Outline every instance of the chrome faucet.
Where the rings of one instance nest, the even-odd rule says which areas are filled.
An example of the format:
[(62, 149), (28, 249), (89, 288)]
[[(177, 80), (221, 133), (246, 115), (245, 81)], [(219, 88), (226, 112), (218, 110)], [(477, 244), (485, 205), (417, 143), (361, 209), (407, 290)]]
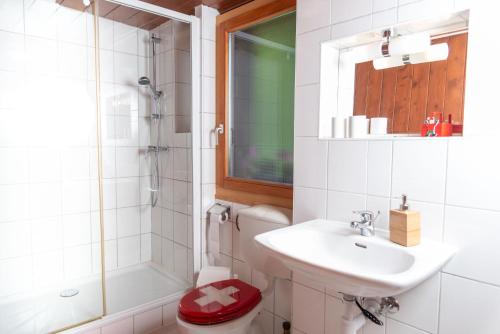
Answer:
[(361, 219), (360, 221), (352, 221), (350, 225), (354, 230), (359, 228), (361, 236), (367, 236), (367, 237), (375, 235), (375, 223), (378, 219), (380, 214), (379, 210), (376, 215), (372, 211), (364, 210), (359, 211), (353, 211), (354, 214), (360, 215)]

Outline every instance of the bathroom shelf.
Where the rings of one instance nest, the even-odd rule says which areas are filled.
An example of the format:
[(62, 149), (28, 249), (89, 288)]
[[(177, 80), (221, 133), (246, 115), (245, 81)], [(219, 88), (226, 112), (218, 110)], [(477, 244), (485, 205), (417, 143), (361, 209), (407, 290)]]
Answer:
[(407, 135), (386, 135), (384, 136), (370, 136), (359, 138), (343, 138), (321, 137), (317, 138), (321, 141), (401, 141), (414, 140), (412, 141), (418, 140), (422, 141), (426, 140), (433, 141), (458, 140), (463, 138), (463, 135), (458, 136), (444, 137), (426, 137)]

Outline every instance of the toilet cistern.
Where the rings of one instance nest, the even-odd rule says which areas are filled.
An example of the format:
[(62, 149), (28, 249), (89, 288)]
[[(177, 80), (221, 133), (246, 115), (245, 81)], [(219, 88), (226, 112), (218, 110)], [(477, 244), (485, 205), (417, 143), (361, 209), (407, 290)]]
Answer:
[(367, 237), (375, 235), (375, 223), (378, 219), (380, 215), (380, 211), (378, 211), (376, 215), (372, 211), (366, 210), (362, 210), (358, 211), (353, 211), (353, 213), (359, 215), (362, 219), (359, 221), (351, 221), (350, 225), (354, 230), (359, 228), (361, 236), (367, 236)]

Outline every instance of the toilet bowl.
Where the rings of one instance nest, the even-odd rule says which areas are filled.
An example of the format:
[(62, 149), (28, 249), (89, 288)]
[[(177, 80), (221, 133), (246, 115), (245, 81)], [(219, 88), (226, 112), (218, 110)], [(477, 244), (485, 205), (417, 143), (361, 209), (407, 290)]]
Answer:
[(237, 279), (228, 279), (230, 280), (217, 281), (195, 289), (183, 297), (180, 302), (177, 317), (178, 327), (181, 334), (206, 334), (219, 333), (242, 334), (249, 333), (253, 320), (262, 309), (262, 301), (261, 292), (256, 288), (244, 282)]
[(197, 287), (183, 296), (179, 304), (177, 316), (178, 331), (182, 334), (258, 334), (262, 333), (254, 320), (262, 309), (263, 305), (262, 299), (273, 291), (275, 278), (290, 279), (290, 271), (279, 262), (267, 256), (257, 248), (254, 239), (256, 235), (279, 228), (285, 227), (291, 224), (292, 210), (264, 205), (259, 205), (246, 209), (240, 210), (238, 216), (240, 251), (242, 257), (250, 267), (265, 274), (267, 282), (267, 288), (263, 291), (247, 283), (224, 274), (214, 275), (213, 281), (209, 281), (205, 278), (201, 279), (202, 285), (197, 283)]

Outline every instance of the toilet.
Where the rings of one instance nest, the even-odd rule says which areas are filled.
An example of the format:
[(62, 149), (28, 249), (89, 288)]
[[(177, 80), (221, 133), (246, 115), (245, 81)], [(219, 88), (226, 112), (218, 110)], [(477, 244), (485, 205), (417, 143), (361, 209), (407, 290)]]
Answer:
[[(265, 255), (258, 247), (253, 238), (259, 234), (279, 228), (285, 227), (291, 224), (292, 210), (265, 205), (258, 205), (246, 209), (240, 210), (237, 219), (237, 225), (239, 229), (239, 236), (240, 252), (243, 258), (251, 268), (260, 271), (265, 275), (267, 283), (266, 289), (262, 291), (255, 287), (231, 276), (229, 268), (217, 267), (210, 267), (201, 271), (195, 289), (183, 296), (179, 304), (177, 316), (178, 331), (182, 334), (257, 334), (262, 333), (254, 321), (263, 307), (263, 298), (272, 292), (275, 278), (290, 279), (290, 271), (278, 261)], [(204, 275), (204, 271), (210, 271), (210, 275)]]

